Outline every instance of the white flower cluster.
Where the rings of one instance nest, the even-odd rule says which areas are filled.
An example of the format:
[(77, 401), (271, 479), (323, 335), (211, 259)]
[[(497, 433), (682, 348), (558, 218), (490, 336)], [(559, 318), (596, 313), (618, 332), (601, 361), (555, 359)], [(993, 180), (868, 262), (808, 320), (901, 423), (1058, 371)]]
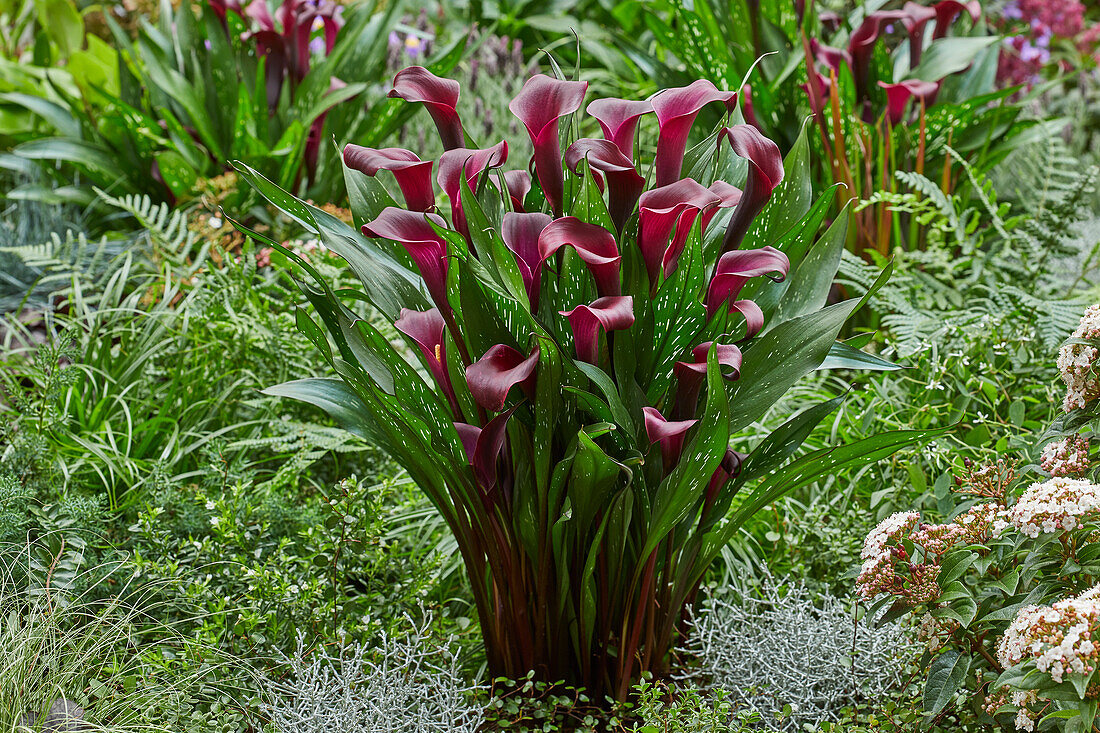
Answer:
[(900, 589), (902, 581), (893, 571), (893, 565), (896, 560), (909, 560), (900, 542), (908, 538), (919, 525), (921, 517), (918, 512), (898, 512), (886, 518), (868, 534), (861, 552), (863, 562), (857, 584), (859, 594), (866, 599), (870, 599), (884, 592), (892, 592)]
[(992, 538), (998, 537), (1009, 524), (1007, 520), (1008, 514), (1004, 507), (996, 503), (981, 503), (973, 506), (954, 520), (965, 531), (963, 536), (968, 543), (980, 543)]
[[(1094, 366), (1100, 353), (1100, 349), (1086, 344), (1072, 343), (1062, 346), (1057, 361), (1057, 366), (1067, 387), (1067, 392), (1064, 402), (1064, 409), (1069, 410), (1084, 407), (1087, 402), (1100, 396), (1100, 380), (1094, 370)], [(1091, 305), (1070, 337), (1081, 339), (1100, 339), (1100, 305)]]
[(1032, 483), (1010, 510), (1011, 522), (1024, 534), (1034, 539), (1043, 533), (1071, 531), (1090, 519), (1100, 517), (1100, 487), (1086, 480), (1061, 477), (1054, 477), (1042, 483)]
[(1027, 660), (1034, 661), (1037, 670), (1049, 674), (1055, 683), (1061, 683), (1067, 674), (1088, 675), (1092, 673), (1100, 657), (1100, 647), (1091, 639), (1100, 629), (1100, 585), (1078, 596), (1060, 601), (1046, 607), (1028, 606), (1019, 611), (1016, 618), (1000, 640), (997, 649), (998, 660), (1005, 669)]
[(1044, 447), (1040, 457), (1041, 467), (1056, 477), (1072, 476), (1084, 474), (1088, 470), (1089, 464), (1089, 442), (1078, 435), (1069, 437), (1050, 443)]

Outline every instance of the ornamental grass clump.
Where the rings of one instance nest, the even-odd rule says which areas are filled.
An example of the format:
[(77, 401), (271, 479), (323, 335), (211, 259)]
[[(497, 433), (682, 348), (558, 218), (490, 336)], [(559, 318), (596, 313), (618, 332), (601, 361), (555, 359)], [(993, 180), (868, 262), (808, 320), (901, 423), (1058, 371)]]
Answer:
[[(401, 148), (344, 147), (345, 176), (357, 230), (285, 193), (244, 165), (240, 170), (264, 195), (346, 261), (362, 283), (362, 292), (333, 291), (308, 262), (271, 241), (299, 271), (316, 317), (299, 312), (299, 324), (341, 377), (298, 380), (268, 390), (323, 407), (351, 430), (384, 448), (417, 481), (453, 532), (471, 583), (491, 675), (584, 685), (591, 699), (624, 698), (640, 672), (667, 672), (677, 632), (707, 568), (747, 519), (778, 496), (843, 466), (874, 461), (927, 434), (907, 431), (817, 451), (788, 462), (813, 427), (839, 404), (839, 397), (794, 416), (770, 436), (744, 434), (795, 381), (816, 368), (892, 366), (834, 339), (858, 300), (825, 305), (844, 242), (844, 221), (824, 227), (832, 191), (812, 192), (805, 134), (783, 162), (778, 147), (753, 127), (737, 123), (737, 96), (703, 80), (641, 100), (586, 100), (588, 83), (535, 75), (508, 105), (531, 140), (532, 160), (511, 160), (506, 139), (479, 146), (457, 110), (461, 87), (419, 66), (397, 73), (390, 96), (421, 106), (433, 120), (445, 150), (436, 162)], [(408, 342), (395, 347), (360, 314), (364, 300)], [(691, 146), (694, 121), (705, 112), (726, 118)]]

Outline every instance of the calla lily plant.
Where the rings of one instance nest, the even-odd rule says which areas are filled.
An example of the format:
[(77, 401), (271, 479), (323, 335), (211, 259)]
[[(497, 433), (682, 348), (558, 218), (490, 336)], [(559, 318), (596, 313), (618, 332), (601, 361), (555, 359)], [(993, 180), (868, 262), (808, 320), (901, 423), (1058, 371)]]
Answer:
[[(397, 73), (390, 95), (423, 107), (436, 123), (446, 151), (438, 161), (422, 161), (413, 151), (345, 146), (343, 155), (354, 228), (287, 194), (243, 165), (240, 170), (266, 197), (346, 260), (363, 285), (361, 292), (333, 291), (307, 261), (281, 249), (300, 274), (313, 315), (301, 310), (299, 324), (340, 376), (298, 380), (267, 390), (321, 406), (348, 429), (375, 443), (406, 468), (452, 530), (470, 580), (491, 674), (516, 679), (533, 670), (540, 679), (584, 685), (594, 698), (624, 697), (641, 672), (667, 672), (684, 614), (714, 560), (749, 518), (786, 492), (844, 466), (873, 461), (927, 436), (919, 432), (892, 433), (796, 456), (802, 441), (839, 403), (840, 397), (791, 416), (770, 433), (759, 428), (760, 419), (796, 381), (817, 368), (895, 368), (836, 336), (861, 301), (827, 302), (845, 238), (845, 219), (824, 225), (833, 190), (811, 191), (806, 134), (784, 161), (777, 146), (753, 126), (735, 123), (737, 96), (703, 80), (644, 100), (589, 99), (586, 82), (534, 75), (510, 104), (534, 145), (532, 160), (511, 161), (507, 141), (476, 145), (456, 111), (459, 85), (415, 67)], [(404, 343), (393, 345), (366, 316), (363, 301), (394, 324)], [(711, 131), (692, 129), (703, 109), (723, 120)]]

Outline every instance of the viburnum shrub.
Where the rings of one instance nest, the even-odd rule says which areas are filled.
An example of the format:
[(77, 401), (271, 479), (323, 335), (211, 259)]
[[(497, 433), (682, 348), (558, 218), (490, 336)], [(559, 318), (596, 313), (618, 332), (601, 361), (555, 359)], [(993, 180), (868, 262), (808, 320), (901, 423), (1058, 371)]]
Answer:
[[(280, 248), (312, 281), (301, 285), (317, 316), (299, 313), (299, 322), (341, 378), (297, 380), (268, 390), (318, 405), (402, 463), (454, 532), (472, 586), (491, 674), (518, 680), (531, 670), (539, 679), (586, 686), (592, 698), (625, 697), (641, 671), (666, 672), (677, 631), (708, 567), (748, 518), (782, 494), (847, 464), (872, 462), (928, 434), (903, 431), (790, 459), (813, 427), (839, 404), (839, 397), (799, 413), (766, 437), (749, 430), (798, 378), (817, 368), (891, 368), (890, 364), (835, 339), (846, 318), (861, 304), (853, 299), (825, 306), (843, 246), (844, 220), (821, 232), (832, 192), (814, 198), (808, 182), (808, 146), (804, 135), (784, 163), (776, 146), (751, 126), (724, 122), (688, 151), (693, 122), (705, 107), (733, 116), (737, 97), (703, 80), (641, 101), (594, 99), (581, 119), (588, 83), (535, 75), (509, 105), (530, 136), (533, 162), (511, 167), (506, 140), (479, 149), (456, 112), (460, 85), (413, 66), (396, 74), (391, 96), (425, 106), (447, 150), (434, 162), (405, 149), (344, 148), (349, 201), (361, 232), (286, 194), (243, 165), (241, 172), (271, 200), (345, 260), (362, 282), (362, 292), (333, 291), (302, 258)], [(361, 314), (363, 300), (394, 325), (402, 343), (392, 344)], [(577, 138), (577, 130), (602, 130), (602, 138)]]
[(930, 662), (924, 700), (925, 713), (935, 718), (961, 695), (987, 722), (995, 721), (1008, 730), (1061, 729), (1075, 733), (1095, 730), (1100, 691), (1100, 541), (1100, 490), (1089, 442), (1100, 423), (1100, 306), (1091, 306), (1059, 354), (1058, 365), (1067, 388), (1064, 413), (1044, 435), (1038, 463), (1019, 468), (1006, 458), (982, 468), (969, 467), (955, 483), (961, 506), (951, 522), (929, 525), (915, 511), (890, 515), (866, 539), (857, 590), (875, 612), (889, 606), (883, 620), (910, 613), (921, 614), (920, 632), (927, 642)]

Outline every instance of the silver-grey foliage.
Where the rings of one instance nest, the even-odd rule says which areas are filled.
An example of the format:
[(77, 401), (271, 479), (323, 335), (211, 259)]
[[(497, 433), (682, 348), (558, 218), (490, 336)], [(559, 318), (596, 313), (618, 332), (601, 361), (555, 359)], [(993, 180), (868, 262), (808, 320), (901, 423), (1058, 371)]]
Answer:
[(727, 691), (742, 708), (758, 712), (769, 727), (786, 705), (791, 705), (792, 716), (777, 726), (786, 731), (801, 730), (804, 723), (836, 722), (843, 707), (864, 700), (872, 700), (901, 685), (906, 661), (915, 658), (918, 648), (896, 623), (874, 628), (865, 620), (856, 625), (850, 604), (830, 595), (815, 597), (800, 582), (784, 583), (767, 578), (758, 594), (742, 597), (727, 593), (709, 597), (695, 615), (684, 651), (700, 662), (687, 676), (693, 681)]
[(306, 651), (303, 637), (299, 637), (297, 653), (288, 661), (290, 673), (269, 685), (270, 698), (269, 709), (276, 733), (388, 733), (475, 732), (482, 720), (482, 713), (474, 698), (478, 690), (467, 683), (451, 650), (432, 641), (428, 620), (418, 626), (410, 622), (411, 630), (402, 637), (383, 637), (377, 648), (340, 643), (332, 650)]

